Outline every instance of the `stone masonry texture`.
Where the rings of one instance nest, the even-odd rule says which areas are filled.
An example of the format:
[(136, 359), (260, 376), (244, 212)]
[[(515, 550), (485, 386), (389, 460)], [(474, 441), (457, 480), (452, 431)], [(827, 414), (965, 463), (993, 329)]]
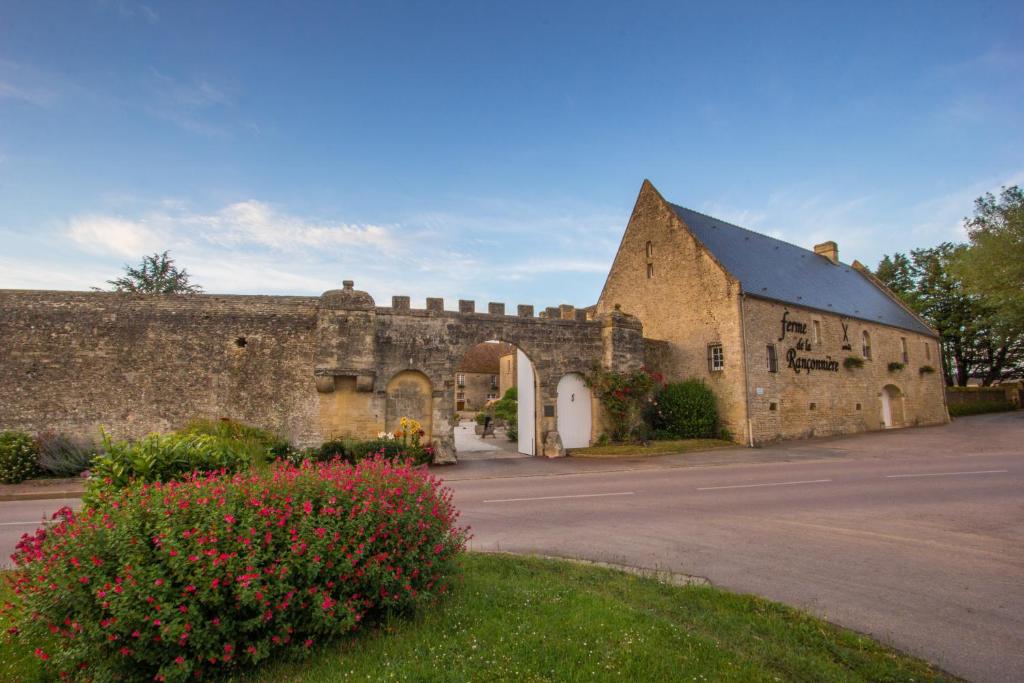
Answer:
[(340, 436), (368, 438), (395, 426), (402, 413), (420, 420), (436, 448), (438, 462), (454, 460), (455, 369), (468, 350), (483, 341), (498, 340), (516, 344), (532, 361), (536, 375), (537, 453), (557, 424), (557, 383), (566, 372), (586, 373), (601, 362), (623, 369), (643, 364), (643, 332), (636, 320), (620, 313), (589, 320), (542, 319), (523, 314), (505, 315), (503, 306), (489, 304), (489, 313), (446, 312), (441, 299), (429, 299), (427, 310), (410, 309), (402, 299), (398, 308), (377, 307), (370, 296), (347, 283), (318, 297), (132, 295), (120, 293), (0, 290), (0, 386), (0, 429), (53, 430), (96, 439), (101, 427), (114, 437), (136, 438), (150, 432), (175, 429), (196, 418), (228, 418), (275, 430), (301, 446)]

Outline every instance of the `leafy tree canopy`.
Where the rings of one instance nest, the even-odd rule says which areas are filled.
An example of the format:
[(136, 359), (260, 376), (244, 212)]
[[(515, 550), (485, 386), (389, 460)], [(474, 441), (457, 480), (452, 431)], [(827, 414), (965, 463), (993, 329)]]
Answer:
[[(190, 283), (190, 276), (186, 269), (178, 269), (168, 251), (145, 256), (137, 267), (124, 266), (125, 274), (121, 277), (106, 282), (112, 287), (109, 291), (151, 294), (194, 294), (203, 292), (201, 287)], [(99, 288), (93, 288), (98, 291), (104, 291)]]
[(998, 198), (989, 192), (976, 200), (974, 216), (965, 220), (971, 244), (954, 265), (954, 269), (970, 292), (978, 296), (995, 314), (994, 324), (1003, 327), (1008, 333), (1024, 331), (1024, 193), (1019, 186), (1003, 187)]

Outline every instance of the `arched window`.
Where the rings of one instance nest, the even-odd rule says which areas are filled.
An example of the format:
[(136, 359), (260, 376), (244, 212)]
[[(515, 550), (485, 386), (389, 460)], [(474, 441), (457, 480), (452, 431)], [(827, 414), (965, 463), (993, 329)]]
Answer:
[(871, 359), (871, 342), (869, 332), (866, 330), (862, 332), (862, 354), (865, 359)]
[(647, 240), (645, 250), (646, 248), (646, 254), (647, 258), (653, 258), (653, 243)]

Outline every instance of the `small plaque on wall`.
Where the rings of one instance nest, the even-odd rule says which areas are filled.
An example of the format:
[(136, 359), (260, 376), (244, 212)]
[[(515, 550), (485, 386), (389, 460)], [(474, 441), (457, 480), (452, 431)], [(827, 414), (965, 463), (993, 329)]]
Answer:
[(555, 409), (554, 405), (544, 405), (544, 417), (555, 417)]

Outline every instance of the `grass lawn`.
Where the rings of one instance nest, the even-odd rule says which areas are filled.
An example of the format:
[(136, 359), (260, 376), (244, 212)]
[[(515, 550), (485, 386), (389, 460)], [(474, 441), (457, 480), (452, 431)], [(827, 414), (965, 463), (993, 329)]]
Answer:
[[(464, 572), (450, 598), (410, 619), (392, 619), (363, 634), (315, 649), (310, 658), (294, 662), (278, 662), (241, 679), (250, 682), (377, 680), (538, 681), (606, 680), (611, 681), (725, 680), (792, 681), (924, 681), (949, 679), (921, 661), (902, 655), (869, 639), (776, 603), (706, 587), (675, 587), (620, 572), (571, 563), (498, 555), (468, 554), (461, 560)], [(0, 679), (25, 682), (37, 680), (31, 654), (3, 652)]]
[(609, 457), (642, 456), (674, 454), (713, 449), (738, 445), (732, 442), (716, 439), (686, 439), (681, 440), (650, 441), (646, 445), (632, 444), (618, 444), (569, 449), (568, 454), (573, 457)]

